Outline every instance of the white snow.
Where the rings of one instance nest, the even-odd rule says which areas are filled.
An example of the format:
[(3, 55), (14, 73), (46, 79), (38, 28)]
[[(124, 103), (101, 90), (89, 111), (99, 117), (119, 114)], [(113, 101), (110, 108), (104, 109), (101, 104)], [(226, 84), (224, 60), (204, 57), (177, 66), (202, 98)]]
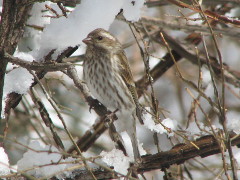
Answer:
[[(3, 0), (0, 0), (0, 13), (2, 13), (2, 8)], [(1, 21), (1, 17), (0, 15), (0, 19)]]
[(141, 11), (140, 11), (143, 6), (145, 1), (143, 0), (125, 0), (123, 6), (123, 14), (125, 18), (129, 21), (138, 21), (140, 19)]
[(237, 152), (234, 156), (238, 165), (239, 168), (240, 165), (240, 152)]
[(7, 74), (6, 73), (5, 79), (4, 90), (4, 94), (6, 95), (12, 92), (15, 92), (21, 94), (26, 94), (29, 88), (33, 81), (33, 77), (25, 68), (21, 68), (21, 67), (13, 70)]
[(16, 50), (13, 56), (26, 61), (32, 62), (34, 59), (32, 55), (28, 53), (22, 52), (18, 52), (20, 51)]
[(233, 131), (237, 134), (240, 134), (240, 127), (239, 129), (240, 122), (240, 118), (239, 118), (235, 117), (237, 118), (227, 119), (227, 125), (228, 129)]
[[(45, 5), (51, 6), (52, 2), (48, 1), (40, 3), (34, 3), (34, 4), (31, 10), (29, 19), (27, 20), (27, 24), (33, 26), (45, 28), (46, 24), (50, 24), (50, 17), (46, 17), (48, 14), (48, 16), (53, 15), (48, 11), (46, 11)], [(18, 45), (19, 49), (22, 51), (27, 51), (35, 49), (39, 49), (41, 45), (40, 43), (42, 31), (36, 28), (26, 26), (24, 33), (24, 36)]]
[(70, 46), (82, 45), (83, 49), (86, 46), (82, 44), (82, 40), (86, 37), (88, 33), (97, 28), (102, 28), (107, 30), (113, 21), (114, 21), (115, 17), (120, 11), (122, 8), (127, 20), (134, 21), (138, 20), (140, 16), (140, 12), (144, 2), (144, 0), (135, 1), (134, 7), (130, 0), (120, 0), (116, 1), (108, 0), (82, 0), (80, 4), (68, 15), (68, 18), (64, 17), (58, 18), (52, 18), (50, 24), (46, 26), (41, 36), (40, 43), (41, 48), (34, 51), (36, 59), (40, 59), (44, 57), (50, 50), (54, 49), (58, 50), (55, 56), (59, 53), (66, 48)]
[[(201, 131), (195, 122), (191, 122), (190, 121), (189, 126), (186, 130), (190, 132), (191, 134), (192, 135), (201, 133)], [(200, 126), (203, 126), (203, 123), (201, 122), (199, 122)]]
[(4, 87), (3, 94), (3, 98), (2, 102), (3, 106), (1, 117), (4, 117), (4, 113), (5, 103), (6, 98), (9, 93), (15, 92), (19, 94), (26, 94), (29, 89), (30, 86), (33, 82), (33, 76), (24, 68), (20, 68), (22, 67), (14, 69), (12, 71), (5, 75)]
[(204, 87), (208, 86), (211, 81), (211, 75), (209, 70), (204, 67), (202, 69), (202, 76), (203, 82), (203, 86), (206, 86)]
[(113, 21), (115, 17), (120, 10), (123, 4), (123, 0), (114, 1), (110, 0), (94, 0), (90, 1), (86, 0), (82, 0), (80, 5), (77, 6), (71, 14), (67, 18), (63, 17), (55, 19), (51, 19), (51, 24), (47, 25), (43, 32), (40, 43), (42, 48), (40, 49), (40, 53), (39, 55), (43, 57), (45, 55), (52, 49), (57, 49), (60, 51), (70, 46), (75, 46), (81, 44), (83, 44), (82, 41), (87, 35), (89, 32), (97, 28), (101, 28), (108, 29), (110, 25)]
[(0, 147), (0, 176), (2, 176), (10, 174), (9, 161), (8, 157), (3, 148), (4, 147)]
[[(240, 164), (240, 153), (238, 148), (237, 147), (237, 152), (234, 153), (234, 157), (236, 161), (237, 165), (236, 163), (236, 168), (237, 166), (239, 170)], [(240, 172), (238, 169), (237, 174), (238, 178), (240, 178)]]
[[(124, 142), (124, 144), (126, 151), (128, 155), (131, 159), (131, 161), (134, 161), (133, 147), (132, 146), (131, 140), (127, 132), (125, 131), (121, 132), (120, 134)], [(147, 154), (143, 147), (143, 143), (139, 143), (139, 141), (137, 138), (138, 143), (138, 147), (139, 149), (140, 155), (144, 155)]]
[[(171, 136), (174, 134), (172, 133), (169, 134), (167, 130), (160, 124), (156, 124), (153, 120), (151, 115), (149, 113), (145, 113), (147, 114), (144, 114), (144, 126), (151, 130), (152, 131), (156, 132), (161, 134), (166, 133), (170, 136)], [(168, 128), (170, 128), (172, 130), (176, 130), (177, 128), (177, 121), (175, 120), (169, 119), (171, 118), (167, 118), (163, 120), (162, 121), (161, 123)]]
[(50, 23), (50, 17), (45, 17), (48, 15), (52, 15), (52, 14), (48, 12), (50, 11), (45, 11), (46, 9), (45, 7), (46, 5), (51, 6), (53, 3), (49, 1), (44, 1), (46, 2), (38, 3), (39, 2), (34, 3), (33, 7), (32, 8), (30, 13), (30, 17), (27, 21), (28, 24), (31, 25), (43, 26), (44, 27), (45, 25)]
[(113, 149), (112, 151), (108, 152), (102, 151), (100, 154), (102, 157), (103, 162), (110, 166), (113, 166), (115, 171), (125, 175), (128, 173), (127, 169), (129, 168), (129, 164), (132, 160), (132, 158), (130, 157), (125, 156), (122, 151), (117, 149)]
[[(15, 92), (19, 94), (26, 94), (30, 87), (33, 82), (33, 77), (29, 72), (27, 69), (20, 67), (16, 68), (16, 66), (11, 64), (12, 63), (8, 63), (7, 70), (11, 70), (10, 72), (5, 75), (4, 85), (3, 94), (3, 98), (2, 103), (3, 105), (1, 117), (4, 118), (4, 114), (5, 102), (7, 95), (13, 92)], [(31, 54), (23, 52), (18, 52), (20, 51), (16, 50), (13, 56), (24, 60), (27, 61), (31, 62), (33, 61), (33, 57)]]
[[(25, 154), (24, 152), (23, 158), (19, 160), (17, 164), (18, 166), (18, 171), (21, 171), (29, 169), (26, 173), (33, 176), (38, 178), (41, 177), (51, 176), (72, 166), (74, 165), (70, 163), (66, 163), (75, 160), (71, 158), (63, 159), (61, 159), (62, 155), (61, 154), (54, 146), (48, 146), (41, 145), (38, 141), (34, 141), (28, 146), (37, 151), (33, 151), (29, 149)], [(67, 176), (71, 175), (69, 171), (68, 172), (64, 172)], [(58, 164), (58, 162), (61, 163), (62, 164)], [(61, 160), (60, 162), (59, 162), (60, 158)], [(38, 167), (41, 166), (43, 167)]]

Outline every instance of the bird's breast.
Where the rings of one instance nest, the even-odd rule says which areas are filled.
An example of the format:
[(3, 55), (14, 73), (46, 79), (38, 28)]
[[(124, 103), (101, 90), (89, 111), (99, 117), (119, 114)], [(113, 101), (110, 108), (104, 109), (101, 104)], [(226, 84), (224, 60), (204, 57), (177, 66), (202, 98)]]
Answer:
[(86, 59), (83, 66), (83, 73), (84, 79), (92, 95), (96, 98), (104, 105), (108, 108), (113, 111), (117, 109), (121, 110), (122, 109), (132, 109), (136, 106), (133, 102), (133, 100), (129, 90), (121, 77), (117, 68), (117, 65), (111, 63), (109, 59), (107, 57), (105, 58), (98, 58), (100, 57), (96, 58)]

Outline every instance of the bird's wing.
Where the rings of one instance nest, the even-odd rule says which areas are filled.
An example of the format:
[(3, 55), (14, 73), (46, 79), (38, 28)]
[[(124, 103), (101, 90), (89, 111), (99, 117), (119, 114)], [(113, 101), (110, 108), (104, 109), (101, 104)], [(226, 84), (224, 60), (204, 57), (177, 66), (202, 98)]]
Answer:
[(135, 84), (133, 78), (133, 77), (128, 61), (124, 52), (125, 51), (119, 51), (116, 55), (118, 60), (121, 61), (118, 64), (118, 66), (119, 72), (121, 76), (128, 88), (131, 93), (133, 99), (136, 105), (136, 114), (141, 124), (143, 124), (142, 116), (142, 112), (138, 99), (137, 90), (136, 92)]

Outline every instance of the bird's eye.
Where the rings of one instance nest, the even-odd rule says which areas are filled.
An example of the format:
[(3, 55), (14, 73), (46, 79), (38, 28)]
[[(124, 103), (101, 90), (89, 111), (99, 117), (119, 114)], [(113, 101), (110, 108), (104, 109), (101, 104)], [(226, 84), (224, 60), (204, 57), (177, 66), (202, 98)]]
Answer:
[(98, 36), (97, 38), (98, 40), (102, 40), (104, 38), (102, 36)]

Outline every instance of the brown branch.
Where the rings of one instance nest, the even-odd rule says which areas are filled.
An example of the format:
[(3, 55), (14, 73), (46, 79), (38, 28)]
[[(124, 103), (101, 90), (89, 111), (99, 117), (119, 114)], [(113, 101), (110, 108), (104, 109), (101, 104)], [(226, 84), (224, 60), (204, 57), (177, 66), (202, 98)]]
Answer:
[[(210, 6), (217, 5), (221, 5), (219, 4), (225, 5), (227, 3), (231, 3), (233, 5), (239, 5), (239, 1), (235, 0), (209, 0), (205, 1), (202, 1), (203, 6), (204, 5), (209, 5), (207, 6), (212, 5)], [(148, 1), (144, 4), (149, 8), (159, 6), (169, 5), (171, 3), (167, 0), (161, 0), (157, 1)], [(190, 4), (192, 3), (192, 0), (184, 0), (185, 3)]]
[[(96, 123), (80, 138), (78, 140), (76, 143), (81, 151), (84, 152), (86, 152), (100, 136), (102, 134), (108, 129), (108, 124), (107, 126), (108, 121), (104, 115), (100, 120)], [(72, 152), (76, 150), (76, 148), (77, 147), (73, 146), (68, 149), (67, 153), (71, 154)]]
[[(169, 45), (173, 51), (183, 58), (185, 58), (194, 64), (198, 66), (199, 64), (198, 59), (198, 57), (201, 63), (202, 64), (207, 64), (207, 62), (206, 58), (200, 57), (199, 57), (193, 53), (187, 50), (182, 46), (175, 40), (165, 33), (164, 32), (164, 36)], [(224, 75), (226, 82), (227, 82), (237, 87), (240, 87), (240, 72), (232, 70), (227, 64), (224, 64)], [(221, 67), (216, 58), (212, 57), (210, 57), (210, 63), (216, 76), (217, 79), (221, 78), (220, 73), (221, 75)], [(161, 44), (162, 42), (159, 34), (157, 34), (154, 39), (157, 42)]]
[(70, 63), (57, 63), (54, 61), (53, 61), (50, 63), (43, 63), (34, 61), (32, 62), (26, 61), (22, 59), (18, 58), (15, 57), (5, 52), (4, 55), (4, 57), (7, 61), (20, 66), (30, 70), (38, 71), (42, 71), (44, 70), (46, 72), (55, 71), (59, 71), (63, 70), (67, 68), (72, 64)]
[[(207, 17), (217, 21), (220, 21), (227, 24), (231, 24), (239, 27), (240, 25), (240, 21), (235, 19), (229, 18), (227, 17), (216, 13), (208, 10), (203, 11), (204, 13)], [(173, 4), (174, 4), (182, 8), (187, 8), (199, 13), (201, 13), (201, 11), (199, 7), (198, 8), (191, 5), (190, 5), (178, 0), (167, 0), (170, 2)]]
[[(51, 2), (56, 3), (61, 3), (65, 6), (75, 7), (77, 4), (80, 4), (81, 0), (50, 0)], [(38, 2), (44, 2), (47, 0), (27, 0), (29, 1), (25, 4), (30, 4)]]
[[(161, 59), (165, 59), (161, 61), (151, 69), (150, 74), (153, 79), (153, 83), (154, 82), (158, 79), (169, 69), (174, 65), (174, 62), (173, 62), (170, 54), (168, 53)], [(144, 76), (136, 82), (136, 85), (138, 92), (139, 97), (143, 94), (144, 90), (148, 87), (149, 83), (150, 82), (146, 80), (146, 76)], [(181, 57), (177, 52), (173, 51), (172, 53), (174, 56), (176, 61), (178, 61), (182, 59), (182, 55)]]
[[(185, 144), (181, 143), (174, 146), (171, 150), (163, 152), (158, 153), (153, 155), (145, 155), (141, 157), (142, 161), (143, 162), (139, 164), (137, 171), (140, 175), (141, 174), (145, 172), (152, 171), (152, 170), (168, 168), (172, 165), (177, 164), (182, 164), (186, 161), (193, 158), (198, 157), (204, 158), (208, 156), (220, 153), (220, 148), (216, 139), (211, 135), (207, 135), (200, 138), (192, 142), (195, 144), (199, 147), (199, 150), (194, 147), (193, 145), (189, 144)], [(116, 174), (110, 172), (102, 169), (94, 169), (93, 172), (96, 178), (99, 179), (108, 179), (117, 178)], [(77, 175), (73, 179), (75, 180), (86, 180), (91, 179), (91, 176), (87, 174), (85, 170), (77, 170), (73, 173)], [(232, 140), (231, 143), (232, 146), (240, 145), (240, 136), (233, 133), (232, 132), (230, 136)], [(70, 180), (73, 178), (68, 178), (66, 179)], [(54, 179), (56, 178), (51, 178)]]
[[(220, 148), (217, 141), (212, 135), (207, 135), (209, 136), (204, 136), (193, 142), (195, 144), (199, 147), (198, 151), (193, 145), (189, 144), (179, 144), (175, 146), (169, 151), (165, 152), (161, 152), (157, 154), (153, 155), (148, 155), (143, 157), (143, 162), (140, 166), (138, 172), (142, 173), (143, 172), (156, 169), (167, 168), (172, 165), (175, 164), (181, 164), (185, 162), (186, 160), (194, 158), (199, 156), (203, 158), (214, 154), (220, 153)], [(239, 136), (232, 141), (232, 146), (239, 145), (240, 143), (240, 136)], [(229, 137), (233, 138), (236, 134), (233, 134)]]
[[(166, 28), (170, 28), (172, 30), (178, 30), (188, 32), (200, 32), (209, 33), (210, 35), (209, 29), (207, 26), (201, 25), (201, 26), (199, 25), (183, 24), (171, 22), (157, 18), (149, 17), (142, 17), (140, 21), (140, 22), (144, 24), (144, 25), (155, 26), (166, 29)], [(220, 36), (223, 35), (239, 39), (240, 37), (239, 31), (233, 30), (229, 31), (229, 28), (218, 28), (214, 27), (213, 29), (214, 33)]]
[(38, 110), (41, 117), (44, 123), (50, 130), (52, 134), (53, 139), (58, 147), (64, 150), (64, 146), (61, 139), (58, 135), (55, 129), (55, 125), (54, 125), (52, 120), (49, 114), (49, 113), (44, 105), (44, 104), (41, 100), (37, 95), (37, 94), (33, 88), (31, 88), (30, 93), (30, 95), (35, 105)]
[[(172, 50), (172, 54), (177, 62), (183, 58), (185, 58), (194, 64), (198, 66), (199, 64), (198, 60), (198, 56), (192, 53), (188, 50), (187, 50), (176, 41), (165, 33), (164, 32), (164, 36), (169, 44)], [(150, 72), (154, 82), (158, 79), (169, 69), (174, 65), (174, 63), (169, 53), (167, 53), (158, 64), (154, 66)], [(240, 87), (240, 72), (233, 70), (226, 64), (224, 64), (225, 73), (225, 77), (226, 81), (227, 82), (237, 87)], [(136, 85), (138, 89), (138, 93), (140, 97), (141, 96), (143, 92), (148, 86), (149, 84), (147, 80), (146, 82), (146, 77), (144, 76), (136, 82)], [(221, 68), (218, 62), (212, 57), (211, 58), (211, 64), (217, 78), (220, 78), (219, 74), (221, 73)], [(161, 45), (162, 43), (159, 33), (161, 32), (154, 34), (153, 40)], [(207, 64), (207, 60), (204, 58), (199, 58), (201, 62), (201, 64)]]

